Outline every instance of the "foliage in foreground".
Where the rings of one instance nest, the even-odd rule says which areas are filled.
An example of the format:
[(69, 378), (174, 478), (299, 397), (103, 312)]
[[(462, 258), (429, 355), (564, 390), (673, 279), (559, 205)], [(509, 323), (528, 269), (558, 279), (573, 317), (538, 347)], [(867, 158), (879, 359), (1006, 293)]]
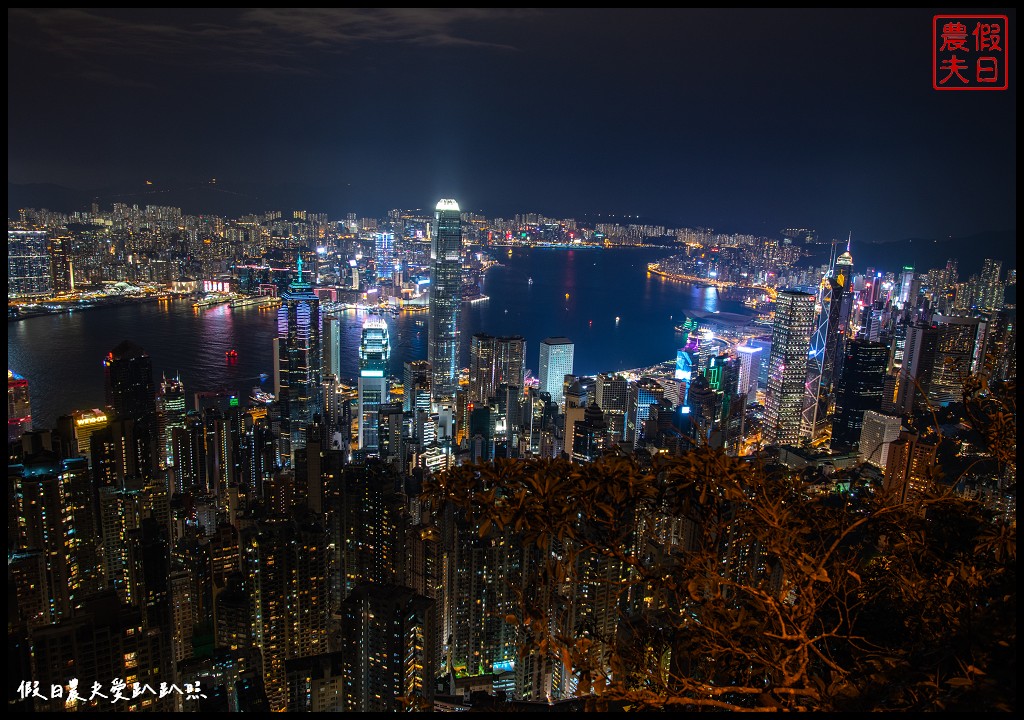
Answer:
[(587, 466), (547, 460), (499, 460), (490, 465), (457, 467), (430, 480), (424, 489), (435, 505), (451, 503), (481, 536), (513, 536), (526, 558), (515, 588), (519, 609), (504, 620), (517, 626), (521, 657), (531, 654), (562, 663), (589, 709), (770, 711), (959, 710), (1014, 710), (1016, 622), (1015, 525), (996, 524), (979, 504), (956, 497), (938, 485), (911, 502), (899, 504), (870, 487), (854, 487), (850, 493), (812, 496), (784, 475), (705, 447), (678, 458), (656, 458), (644, 467), (628, 456), (612, 455)]

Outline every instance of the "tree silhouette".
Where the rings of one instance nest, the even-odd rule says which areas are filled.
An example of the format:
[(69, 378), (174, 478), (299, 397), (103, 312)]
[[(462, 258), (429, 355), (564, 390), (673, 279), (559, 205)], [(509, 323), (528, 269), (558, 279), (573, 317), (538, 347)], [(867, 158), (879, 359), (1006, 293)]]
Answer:
[[(484, 537), (502, 534), (515, 541), (528, 559), (514, 582), (518, 609), (503, 619), (518, 628), (520, 656), (561, 663), (567, 693), (582, 696), (591, 710), (865, 711), (1011, 710), (1015, 708), (1015, 523), (998, 520), (979, 503), (959, 497), (934, 473), (924, 491), (902, 503), (855, 475), (835, 491), (822, 492), (779, 468), (700, 446), (680, 457), (641, 458), (612, 452), (593, 464), (578, 465), (562, 460), (496, 460), (492, 464), (459, 466), (426, 481), (423, 492), (436, 508), (448, 503)], [(1012, 395), (983, 383), (964, 396), (984, 438), (1004, 446), (993, 450), (1003, 462), (1013, 462), (1006, 428), (1012, 426)]]

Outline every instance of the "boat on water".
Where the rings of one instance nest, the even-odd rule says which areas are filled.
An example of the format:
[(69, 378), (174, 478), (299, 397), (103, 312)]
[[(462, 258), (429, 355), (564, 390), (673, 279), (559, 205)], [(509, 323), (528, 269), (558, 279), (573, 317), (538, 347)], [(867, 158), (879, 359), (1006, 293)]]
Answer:
[(255, 306), (259, 307), (270, 306), (276, 306), (280, 304), (280, 299), (273, 296), (265, 295), (263, 296), (254, 296), (236, 297), (229, 302), (230, 308), (239, 308)]
[(217, 305), (229, 302), (230, 299), (226, 297), (216, 296), (207, 296), (193, 303), (193, 308), (198, 310), (213, 307)]
[(235, 359), (239, 356), (237, 350), (233, 349), (230, 349), (225, 352), (225, 356), (229, 359)]
[(264, 391), (258, 387), (254, 387), (250, 399), (261, 404), (269, 404), (275, 401), (275, 394)]
[(528, 277), (528, 284), (532, 285), (533, 284), (533, 280), (531, 276), (529, 279)]
[(261, 382), (264, 382), (269, 379), (269, 374), (267, 373), (260, 373), (259, 377)]

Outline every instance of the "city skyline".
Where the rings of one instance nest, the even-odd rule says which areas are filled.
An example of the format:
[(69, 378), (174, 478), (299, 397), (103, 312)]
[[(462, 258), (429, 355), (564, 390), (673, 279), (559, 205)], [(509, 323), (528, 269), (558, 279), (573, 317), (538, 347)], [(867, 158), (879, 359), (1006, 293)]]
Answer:
[(929, 10), (220, 9), (9, 9), (8, 388), (8, 709), (27, 711), (900, 711), (1012, 711), (1016, 701), (1016, 220), (1014, 11), (945, 16)]
[[(826, 237), (853, 235), (867, 242), (969, 235), (1015, 228), (1015, 85), (1000, 93), (937, 93), (931, 89), (931, 13), (924, 11), (653, 11), (301, 10), (250, 9), (190, 11), (10, 10), (9, 87), (10, 102), (9, 191), (24, 183), (54, 183), (102, 194), (151, 192), (155, 203), (172, 188), (196, 187), (217, 178), (214, 194), (247, 193), (271, 202), (268, 192), (304, 189), (310, 204), (332, 212), (351, 207), (378, 216), (391, 206), (418, 207), (431, 197), (458, 197), (463, 207), (505, 214), (528, 208), (577, 215), (602, 213), (752, 232), (774, 232), (783, 227), (815, 227)], [(40, 113), (32, 109), (54, 95), (89, 113)], [(439, 89), (452, 98), (448, 121), (428, 111)], [(254, 97), (254, 112), (238, 114), (234, 97)], [(987, 145), (984, 173), (972, 161), (981, 141)]]

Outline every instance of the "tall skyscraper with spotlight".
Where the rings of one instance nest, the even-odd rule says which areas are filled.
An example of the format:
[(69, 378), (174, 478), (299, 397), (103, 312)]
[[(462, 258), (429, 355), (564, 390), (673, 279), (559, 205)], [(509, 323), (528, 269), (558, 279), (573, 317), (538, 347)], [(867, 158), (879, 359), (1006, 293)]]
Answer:
[(359, 353), (358, 400), (359, 405), (358, 418), (358, 448), (374, 454), (378, 449), (378, 411), (381, 405), (388, 402), (388, 364), (390, 356), (390, 346), (388, 326), (381, 316), (371, 315), (363, 323)]
[(458, 381), (459, 319), (461, 300), (461, 218), (458, 203), (452, 199), (442, 199), (436, 204), (435, 223), (431, 246), (431, 284), (429, 298), (429, 316), (428, 360), (432, 370), (431, 391), (433, 400), (454, 396)]
[(574, 343), (566, 337), (548, 337), (540, 343), (539, 368), (540, 391), (550, 393), (551, 401), (561, 405), (564, 398), (563, 384), (566, 376), (573, 373)]
[(801, 419), (807, 379), (808, 357), (815, 320), (815, 295), (797, 291), (778, 292), (773, 326), (763, 434), (763, 443), (771, 445), (797, 445), (801, 438)]
[(302, 256), (298, 260), (298, 277), (282, 295), (282, 302), (277, 315), (277, 336), (275, 344), (276, 378), (275, 386), (279, 386), (279, 400), (281, 404), (282, 456), (290, 457), (294, 450), (305, 446), (305, 432), (314, 414), (322, 411), (322, 329), (318, 296), (313, 292), (311, 283), (303, 281)]
[(803, 413), (803, 433), (815, 441), (825, 433), (829, 425), (828, 413), (833, 401), (835, 381), (841, 369), (845, 350), (845, 340), (852, 304), (853, 261), (848, 242), (846, 251), (836, 258), (829, 273), (821, 280), (818, 298), (821, 308), (812, 336)]

